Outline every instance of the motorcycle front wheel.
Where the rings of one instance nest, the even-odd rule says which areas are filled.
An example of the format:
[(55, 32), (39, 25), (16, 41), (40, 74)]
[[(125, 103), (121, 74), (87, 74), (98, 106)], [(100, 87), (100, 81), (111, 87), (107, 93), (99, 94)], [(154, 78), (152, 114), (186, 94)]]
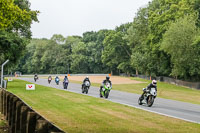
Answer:
[(148, 98), (147, 102), (147, 106), (150, 107), (153, 105), (154, 101), (154, 97), (150, 95)]
[(86, 87), (85, 90), (86, 94), (88, 94), (88, 87)]
[(108, 98), (109, 94), (110, 91), (106, 91), (105, 96), (105, 98)]

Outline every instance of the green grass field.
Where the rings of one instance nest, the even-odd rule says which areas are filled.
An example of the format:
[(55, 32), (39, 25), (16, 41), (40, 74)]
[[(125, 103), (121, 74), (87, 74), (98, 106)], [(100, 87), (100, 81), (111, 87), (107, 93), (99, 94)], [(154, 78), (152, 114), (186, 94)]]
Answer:
[[(157, 86), (158, 90), (158, 97), (169, 99), (177, 100), (180, 101), (187, 102), (195, 104), (200, 104), (200, 90), (193, 89), (184, 87), (171, 84), (163, 82), (158, 82)], [(143, 79), (137, 78), (130, 78), (133, 80), (142, 81), (146, 83), (132, 84), (113, 84), (113, 88), (111, 89), (118, 90), (132, 93), (141, 94), (142, 94), (142, 88), (144, 88), (152, 81)], [(99, 87), (101, 85), (97, 83), (92, 83), (92, 87), (93, 86)], [(81, 83), (83, 82), (75, 81), (71, 81), (70, 82), (77, 83)]]
[(12, 82), (8, 82), (8, 91), (12, 92), (18, 96), (22, 99), (34, 109), (47, 119), (55, 124), (65, 131), (71, 133), (128, 133), (155, 133), (159, 132), (172, 133), (187, 133), (189, 132), (194, 133), (198, 133), (200, 130), (200, 125), (172, 118), (159, 115), (145, 111), (137, 109), (123, 105), (115, 103), (102, 99), (74, 93), (56, 89), (37, 85), (35, 91), (26, 91), (25, 86), (28, 82), (16, 79)]
[(2, 114), (0, 114), (0, 133), (8, 133), (8, 125), (6, 121), (5, 122), (4, 118)]

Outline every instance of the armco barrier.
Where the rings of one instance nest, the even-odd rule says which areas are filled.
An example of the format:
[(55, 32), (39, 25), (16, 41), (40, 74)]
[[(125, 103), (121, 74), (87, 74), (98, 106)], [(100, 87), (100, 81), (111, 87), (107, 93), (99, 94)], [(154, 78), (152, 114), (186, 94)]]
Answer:
[(63, 131), (37, 113), (30, 107), (28, 105), (15, 95), (10, 92), (9, 92), (4, 89), (0, 89), (0, 111), (4, 116), (8, 123), (9, 129), (9, 133), (64, 133), (64, 131)]

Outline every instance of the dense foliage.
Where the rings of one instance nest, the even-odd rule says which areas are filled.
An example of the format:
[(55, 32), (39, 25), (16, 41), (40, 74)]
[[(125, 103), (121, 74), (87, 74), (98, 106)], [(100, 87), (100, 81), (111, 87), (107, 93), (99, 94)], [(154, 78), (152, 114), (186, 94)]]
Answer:
[(27, 44), (29, 43), (29, 39), (31, 38), (31, 33), (30, 29), (32, 21), (38, 21), (37, 18), (38, 11), (31, 11), (30, 8), (30, 3), (26, 0), (0, 0), (0, 64), (1, 64), (7, 59), (11, 60), (10, 61), (9, 63), (11, 67), (11, 65), (16, 63), (23, 54)]
[(132, 22), (120, 25), (113, 30), (102, 30), (95, 32), (85, 32), (82, 37), (76, 36), (69, 36), (65, 38), (61, 35), (54, 35), (50, 40), (46, 39), (33, 39), (27, 47), (27, 51), (25, 55), (21, 60), (17, 69), (25, 73), (68, 73), (68, 69), (72, 73), (106, 73), (111, 72), (114, 74), (124, 73), (131, 74), (144, 74), (152, 76), (172, 76), (180, 79), (193, 80), (200, 80), (200, 34), (199, 30), (200, 24), (200, 0), (151, 0), (146, 7), (140, 8)]

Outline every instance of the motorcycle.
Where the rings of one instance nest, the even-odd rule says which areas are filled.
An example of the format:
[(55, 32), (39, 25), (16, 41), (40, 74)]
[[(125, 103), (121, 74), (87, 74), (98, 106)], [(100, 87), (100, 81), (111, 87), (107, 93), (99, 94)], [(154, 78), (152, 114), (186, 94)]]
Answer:
[(38, 79), (38, 77), (35, 76), (34, 79), (35, 83)]
[(89, 81), (85, 81), (84, 85), (82, 89), (82, 93), (86, 92), (85, 93), (87, 94), (90, 86), (90, 82)]
[(67, 89), (68, 85), (68, 81), (69, 83), (68, 79), (67, 79), (63, 81), (63, 85), (64, 89)]
[(111, 88), (112, 90), (111, 84), (107, 82), (104, 86), (103, 85), (104, 91), (101, 87), (100, 90), (100, 97), (103, 97), (108, 98)]
[(52, 79), (51, 77), (48, 77), (48, 81), (49, 85)]
[(143, 97), (141, 96), (139, 97), (138, 102), (139, 105), (145, 104), (149, 107), (151, 107), (153, 105), (154, 101), (155, 97), (156, 99), (157, 93), (157, 92), (155, 88), (150, 88), (152, 89), (148, 90), (145, 88), (143, 88), (143, 91), (146, 91)]
[(59, 78), (56, 78), (55, 81), (58, 86), (59, 84)]

